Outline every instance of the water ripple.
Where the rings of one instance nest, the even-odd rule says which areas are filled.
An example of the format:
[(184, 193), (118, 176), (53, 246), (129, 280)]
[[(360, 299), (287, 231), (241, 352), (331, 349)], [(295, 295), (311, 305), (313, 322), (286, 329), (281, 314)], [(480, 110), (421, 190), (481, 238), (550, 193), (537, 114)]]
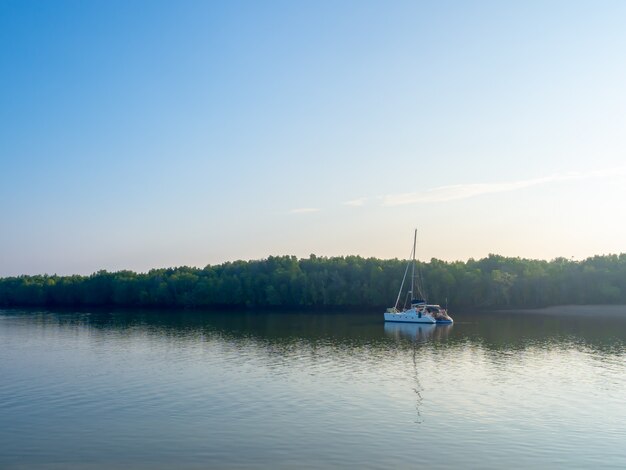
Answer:
[(270, 314), (220, 315), (125, 313), (100, 314), (0, 311), (0, 468), (8, 468), (295, 468), (413, 468), (417, 463), (428, 468), (553, 468), (626, 467), (626, 412), (622, 403), (626, 385), (626, 327), (614, 318), (604, 331), (598, 324), (586, 328), (577, 320), (528, 321), (522, 317), (477, 315), (448, 327), (383, 326), (377, 315), (331, 315), (320, 321), (305, 315)]

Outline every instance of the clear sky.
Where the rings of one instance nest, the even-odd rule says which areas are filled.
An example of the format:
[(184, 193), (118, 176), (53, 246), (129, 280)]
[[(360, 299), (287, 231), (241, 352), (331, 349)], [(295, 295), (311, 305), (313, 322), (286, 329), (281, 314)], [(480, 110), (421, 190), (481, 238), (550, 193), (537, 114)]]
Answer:
[(414, 226), (419, 230), (418, 258), (451, 260), (483, 257), (489, 253), (536, 258), (581, 257), (626, 251), (626, 1), (449, 2), (279, 1), (258, 2), (58, 1), (0, 1), (0, 276), (27, 273), (88, 273), (101, 269), (147, 270), (153, 267), (214, 264), (234, 259), (257, 259), (279, 254), (408, 257)]

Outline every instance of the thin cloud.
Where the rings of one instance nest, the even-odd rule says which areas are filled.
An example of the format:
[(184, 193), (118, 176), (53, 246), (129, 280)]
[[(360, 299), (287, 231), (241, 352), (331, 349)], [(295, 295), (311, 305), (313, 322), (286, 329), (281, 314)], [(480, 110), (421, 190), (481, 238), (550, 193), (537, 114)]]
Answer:
[(359, 207), (364, 205), (368, 198), (362, 197), (356, 199), (344, 202), (343, 204), (349, 206), (355, 207)]
[(391, 194), (380, 197), (381, 205), (389, 207), (403, 205), (430, 202), (441, 202), (465, 199), (481, 195), (513, 191), (530, 187), (563, 181), (577, 180), (626, 174), (626, 167), (592, 171), (584, 173), (573, 172), (532, 179), (499, 183), (473, 183), (442, 186), (418, 192)]
[(455, 200), (465, 199), (485, 194), (505, 192), (516, 190), (557, 181), (565, 179), (566, 178), (548, 177), (521, 181), (500, 183), (473, 183), (443, 186), (418, 192), (395, 194), (386, 195), (382, 197), (382, 206), (394, 206), (427, 202), (441, 202)]
[(289, 213), (294, 214), (301, 214), (318, 212), (322, 209), (316, 208), (297, 208), (289, 211)]

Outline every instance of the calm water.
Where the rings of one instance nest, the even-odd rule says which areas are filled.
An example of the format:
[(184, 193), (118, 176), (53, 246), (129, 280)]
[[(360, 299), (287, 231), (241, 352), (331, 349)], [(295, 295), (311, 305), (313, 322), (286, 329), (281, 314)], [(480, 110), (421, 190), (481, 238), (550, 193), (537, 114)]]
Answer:
[(592, 309), (555, 309), (538, 313), (457, 313), (454, 326), (384, 325), (381, 314), (306, 314), (117, 312), (109, 313), (0, 311), (0, 469), (210, 468), (555, 468), (626, 468), (626, 307)]

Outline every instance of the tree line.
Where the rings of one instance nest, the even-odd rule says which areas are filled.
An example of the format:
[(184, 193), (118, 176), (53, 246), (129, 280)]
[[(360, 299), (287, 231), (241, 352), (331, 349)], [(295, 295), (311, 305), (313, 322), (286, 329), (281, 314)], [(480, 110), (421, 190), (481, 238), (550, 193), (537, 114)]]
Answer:
[[(396, 259), (385, 260), (355, 256), (337, 257), (311, 257), (299, 259), (294, 256), (273, 256), (262, 260), (229, 262), (204, 268), (184, 267), (151, 270), (145, 274), (125, 270), (114, 272), (100, 271), (88, 276), (35, 275), (0, 278), (0, 306), (48, 307), (79, 306), (186, 308), (377, 308), (393, 306), (408, 262)], [(463, 307), (501, 308), (546, 306), (568, 304), (626, 304), (626, 253), (618, 255), (595, 256), (579, 262), (561, 258), (549, 261), (506, 257), (493, 255), (477, 260), (447, 262), (435, 259), (418, 263), (418, 268), (428, 302), (443, 304), (449, 302), (450, 308)]]

